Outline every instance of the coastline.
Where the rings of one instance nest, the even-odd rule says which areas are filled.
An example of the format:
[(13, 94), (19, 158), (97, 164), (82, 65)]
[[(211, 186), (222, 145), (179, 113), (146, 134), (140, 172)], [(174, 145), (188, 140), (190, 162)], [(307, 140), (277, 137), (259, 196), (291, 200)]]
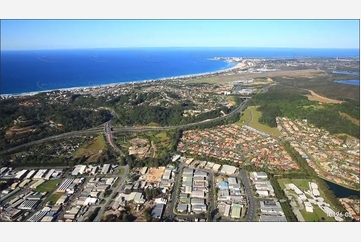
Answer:
[(227, 72), (238, 69), (241, 69), (247, 66), (243, 62), (225, 61), (229, 64), (236, 64), (231, 67), (211, 72), (206, 72), (186, 75), (182, 75), (169, 77), (164, 77), (153, 79), (134, 81), (117, 82), (115, 83), (100, 84), (89, 86), (84, 86), (64, 88), (60, 88), (45, 90), (34, 91), (21, 93), (17, 94), (0, 94), (0, 98), (4, 99), (14, 97), (19, 97), (32, 96), (36, 95), (40, 93), (48, 93), (56, 91), (60, 91), (67, 92), (71, 91), (84, 90), (102, 88), (119, 86), (140, 83), (144, 83), (153, 82), (166, 81), (185, 78), (190, 78), (200, 76), (204, 76), (218, 74)]

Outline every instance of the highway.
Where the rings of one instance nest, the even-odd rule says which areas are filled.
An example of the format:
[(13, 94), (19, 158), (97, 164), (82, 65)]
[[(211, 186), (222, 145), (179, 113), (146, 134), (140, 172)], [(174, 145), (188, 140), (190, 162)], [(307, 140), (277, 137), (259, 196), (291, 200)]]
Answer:
[(248, 173), (244, 170), (241, 170), (240, 173), (240, 178), (245, 188), (245, 191), (247, 195), (248, 201), (248, 208), (246, 214), (246, 222), (251, 222), (255, 221), (256, 209), (255, 199), (253, 195), (247, 174)]
[[(235, 109), (226, 115), (215, 118), (193, 123), (175, 126), (155, 127), (144, 126), (134, 127), (114, 127), (112, 132), (110, 126), (109, 121), (104, 124), (105, 130), (101, 127), (96, 127), (85, 130), (80, 131), (76, 131), (60, 134), (34, 141), (11, 148), (0, 152), (0, 155), (11, 152), (15, 151), (19, 149), (43, 143), (49, 141), (60, 139), (68, 137), (73, 137), (86, 135), (93, 134), (99, 134), (104, 132), (108, 134), (116, 132), (135, 132), (154, 131), (158, 131), (174, 129), (185, 128), (195, 126), (201, 124), (209, 123), (220, 120), (225, 119), (235, 114), (240, 112), (245, 106), (249, 99), (247, 98)], [(113, 142), (109, 143), (114, 147), (116, 147)], [(119, 149), (115, 148), (116, 151), (121, 154)], [(110, 138), (106, 135), (108, 140)]]

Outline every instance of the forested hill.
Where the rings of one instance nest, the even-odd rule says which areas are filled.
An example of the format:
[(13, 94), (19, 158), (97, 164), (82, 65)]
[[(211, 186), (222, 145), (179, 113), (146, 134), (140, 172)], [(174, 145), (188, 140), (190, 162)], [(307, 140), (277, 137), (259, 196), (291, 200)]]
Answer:
[(360, 114), (360, 107), (359, 103), (351, 100), (348, 100), (340, 104), (320, 104), (316, 101), (309, 101), (307, 97), (295, 92), (274, 91), (256, 95), (249, 103), (250, 106), (259, 106), (257, 109), (263, 113), (259, 121), (272, 127), (276, 127), (277, 126), (275, 118), (280, 116), (296, 119), (306, 119), (311, 123), (317, 127), (327, 129), (331, 134), (344, 133), (357, 138), (360, 138), (360, 130), (359, 126), (351, 121), (350, 119), (359, 120)]

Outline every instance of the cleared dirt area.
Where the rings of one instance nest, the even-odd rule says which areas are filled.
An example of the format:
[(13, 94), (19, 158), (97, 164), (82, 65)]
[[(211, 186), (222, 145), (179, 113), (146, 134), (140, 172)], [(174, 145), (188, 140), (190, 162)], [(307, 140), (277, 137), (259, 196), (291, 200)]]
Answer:
[(319, 95), (313, 91), (308, 89), (304, 89), (310, 92), (312, 94), (310, 95), (304, 95), (307, 96), (310, 101), (316, 101), (326, 103), (334, 103), (339, 104), (343, 102), (338, 100), (327, 98), (328, 97), (324, 97), (320, 95)]
[(24, 134), (35, 131), (36, 130), (34, 125), (31, 126), (20, 128), (16, 126), (11, 127), (10, 129), (6, 131), (6, 136), (10, 137), (17, 134)]
[(133, 139), (129, 141), (132, 145), (133, 146), (130, 146), (128, 151), (130, 155), (134, 155), (142, 159), (150, 156), (150, 147), (149, 143), (147, 139), (133, 138), (135, 139)]
[(157, 168), (150, 168), (147, 174), (146, 175), (146, 181), (150, 183), (155, 183), (160, 182), (163, 174), (164, 174), (165, 168), (166, 167), (161, 167)]
[(341, 116), (349, 120), (353, 123), (359, 126), (360, 126), (360, 121), (355, 118), (354, 118), (347, 114), (342, 112), (339, 112), (340, 116)]

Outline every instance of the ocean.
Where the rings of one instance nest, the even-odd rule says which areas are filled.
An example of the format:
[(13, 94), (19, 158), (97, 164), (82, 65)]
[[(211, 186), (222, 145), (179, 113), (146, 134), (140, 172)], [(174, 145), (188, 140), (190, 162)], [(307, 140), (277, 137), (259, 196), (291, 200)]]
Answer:
[(20, 94), (78, 87), (83, 87), (150, 80), (218, 71), (232, 67), (236, 64), (217, 60), (210, 60), (214, 57), (272, 58), (322, 57), (359, 57), (359, 49), (301, 49), (279, 48), (123, 48), (119, 49), (60, 50), (28, 51), (1, 51), (1, 79), (0, 94), (10, 94), (15, 95)]

